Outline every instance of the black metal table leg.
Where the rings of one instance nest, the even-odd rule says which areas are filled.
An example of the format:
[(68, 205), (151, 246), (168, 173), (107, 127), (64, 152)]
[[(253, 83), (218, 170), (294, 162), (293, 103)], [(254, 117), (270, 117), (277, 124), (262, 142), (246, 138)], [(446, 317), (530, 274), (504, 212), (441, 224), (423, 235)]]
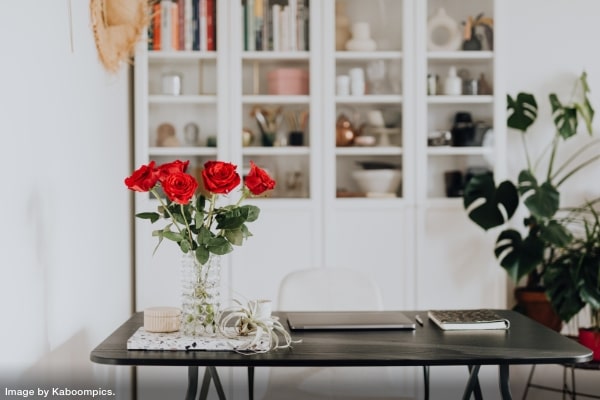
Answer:
[(423, 370), (424, 388), (424, 400), (429, 400), (429, 376), (430, 368), (428, 365), (424, 365), (426, 366), (423, 366)]
[(218, 374), (216, 367), (212, 366), (208, 367), (207, 368), (207, 369), (212, 377), (218, 395), (220, 400), (226, 400), (225, 394)]
[(196, 395), (198, 382), (198, 366), (188, 366), (188, 386), (185, 399), (188, 400), (194, 400)]
[(201, 387), (199, 396), (199, 400), (206, 400), (208, 395), (209, 388), (211, 379), (211, 375), (209, 371), (208, 367), (206, 367), (204, 372), (203, 379)]
[(510, 391), (509, 378), (509, 364), (499, 364), (499, 382), (501, 394), (503, 400), (511, 400), (512, 396)]
[(249, 400), (253, 400), (254, 386), (254, 374), (255, 370), (253, 366), (249, 366), (247, 369), (248, 379), (248, 398)]
[(476, 365), (472, 366), (469, 366), (470, 375), (463, 395), (463, 400), (469, 400), (475, 388), (479, 386), (478, 378), (478, 374), (480, 367), (480, 365)]

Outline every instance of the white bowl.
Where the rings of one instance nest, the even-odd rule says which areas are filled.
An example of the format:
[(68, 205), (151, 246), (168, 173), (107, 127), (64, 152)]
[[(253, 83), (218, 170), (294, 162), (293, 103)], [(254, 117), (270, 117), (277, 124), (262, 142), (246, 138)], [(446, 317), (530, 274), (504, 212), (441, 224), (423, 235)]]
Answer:
[(402, 178), (402, 174), (400, 170), (394, 169), (371, 169), (367, 170), (357, 170), (352, 172), (352, 176), (361, 191), (368, 193), (395, 193), (398, 191)]

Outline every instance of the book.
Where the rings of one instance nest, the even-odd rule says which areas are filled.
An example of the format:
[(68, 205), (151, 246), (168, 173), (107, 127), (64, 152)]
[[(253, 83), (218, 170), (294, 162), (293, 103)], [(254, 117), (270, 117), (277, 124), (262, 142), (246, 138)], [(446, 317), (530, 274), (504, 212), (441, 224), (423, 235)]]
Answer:
[(428, 317), (443, 330), (507, 330), (510, 326), (510, 321), (502, 317), (492, 310), (486, 309), (474, 309), (472, 310), (432, 310), (428, 311)]

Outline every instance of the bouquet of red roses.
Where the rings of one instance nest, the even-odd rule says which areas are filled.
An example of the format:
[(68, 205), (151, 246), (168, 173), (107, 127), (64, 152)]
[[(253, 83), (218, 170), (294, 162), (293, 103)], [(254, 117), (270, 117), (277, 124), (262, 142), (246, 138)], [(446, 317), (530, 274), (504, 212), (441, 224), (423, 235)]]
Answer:
[(140, 167), (124, 180), (126, 185), (130, 190), (141, 192), (151, 192), (160, 202), (157, 212), (146, 212), (135, 214), (139, 218), (148, 219), (153, 223), (162, 218), (171, 221), (163, 228), (152, 233), (158, 237), (159, 245), (164, 238), (176, 242), (184, 253), (193, 251), (198, 261), (203, 265), (208, 261), (210, 254), (223, 255), (233, 251), (232, 245), (242, 245), (243, 240), (252, 235), (245, 224), (257, 220), (260, 211), (258, 207), (251, 205), (240, 205), (246, 198), (261, 195), (275, 187), (276, 182), (262, 169), (250, 162), (251, 168), (242, 185), (240, 198), (236, 203), (218, 207), (216, 203), (219, 195), (227, 195), (240, 184), (241, 178), (237, 171), (237, 166), (228, 162), (214, 161), (206, 162), (202, 171), (200, 184), (194, 177), (186, 172), (190, 161), (177, 160), (157, 166), (154, 161)]

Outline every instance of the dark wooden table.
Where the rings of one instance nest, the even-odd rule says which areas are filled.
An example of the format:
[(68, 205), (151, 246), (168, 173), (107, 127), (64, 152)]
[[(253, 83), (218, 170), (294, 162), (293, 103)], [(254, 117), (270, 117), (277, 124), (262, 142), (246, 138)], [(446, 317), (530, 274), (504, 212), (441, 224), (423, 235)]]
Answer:
[[(481, 365), (499, 365), (499, 385), (503, 399), (511, 399), (509, 376), (509, 364), (546, 364), (583, 363), (592, 359), (591, 350), (539, 324), (516, 312), (507, 310), (495, 310), (510, 321), (512, 326), (506, 331), (443, 331), (426, 319), (426, 311), (403, 311), (410, 319), (420, 314), (424, 323), (414, 331), (384, 330), (360, 331), (292, 331), (293, 338), (303, 340), (289, 349), (282, 349), (262, 354), (242, 355), (234, 352), (212, 351), (149, 351), (127, 350), (126, 344), (128, 339), (143, 323), (143, 312), (136, 313), (91, 352), (90, 358), (94, 363), (122, 365), (188, 366), (189, 385), (187, 398), (194, 398), (197, 392), (198, 366), (207, 366), (200, 399), (213, 378), (220, 396), (224, 396), (216, 371), (218, 366), (239, 367), (248, 367), (250, 398), (253, 390), (252, 380), (254, 367), (329, 366), (345, 367), (392, 366), (419, 366), (464, 365), (469, 367), (470, 375), (466, 385), (463, 398), (467, 400), (478, 387), (478, 373)], [(276, 312), (282, 322), (286, 322), (286, 312)]]

